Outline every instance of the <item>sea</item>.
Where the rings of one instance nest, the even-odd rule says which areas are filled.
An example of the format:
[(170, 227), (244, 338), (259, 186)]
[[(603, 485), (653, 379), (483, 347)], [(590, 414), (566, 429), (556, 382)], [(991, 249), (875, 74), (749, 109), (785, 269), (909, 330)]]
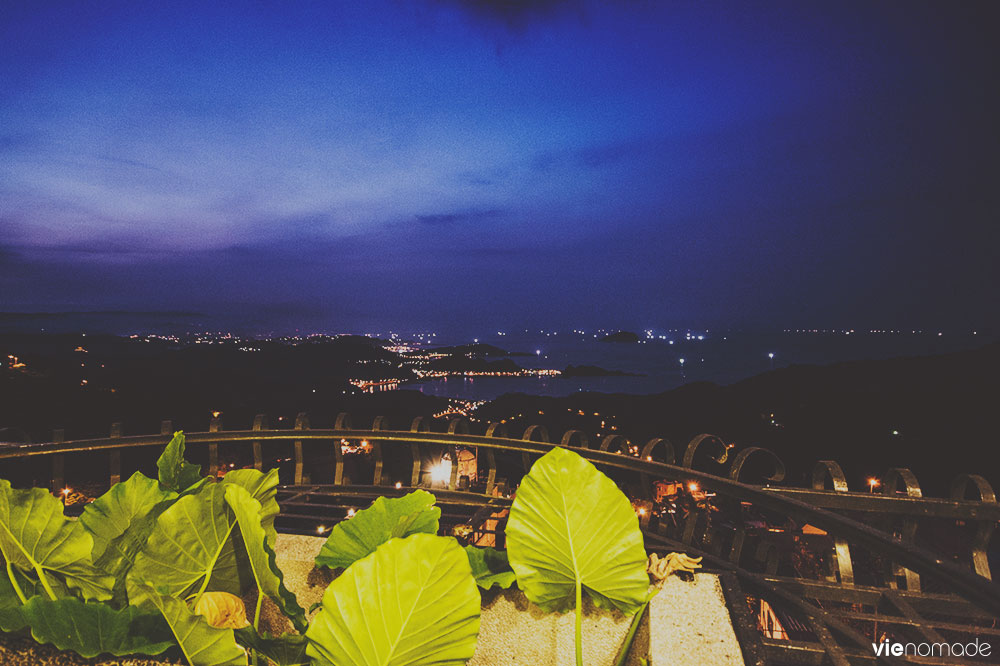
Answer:
[[(617, 329), (590, 331), (525, 329), (477, 334), (421, 331), (337, 330), (315, 325), (307, 329), (280, 324), (280, 333), (356, 333), (414, 341), (426, 347), (486, 343), (512, 353), (511, 359), (523, 368), (564, 370), (569, 365), (586, 365), (625, 373), (629, 376), (504, 376), (450, 377), (399, 384), (400, 389), (417, 390), (429, 395), (485, 402), (507, 393), (564, 396), (583, 391), (610, 393), (653, 394), (694, 382), (730, 384), (758, 374), (793, 365), (820, 365), (849, 361), (932, 355), (981, 347), (999, 339), (996, 332), (972, 330), (738, 329), (651, 329), (635, 331), (641, 340), (636, 343), (604, 342), (601, 338)], [(278, 325), (266, 330), (257, 322), (225, 320), (195, 312), (110, 312), (0, 313), (0, 333), (34, 333), (179, 334), (209, 331), (262, 335), (278, 334)]]
[[(451, 377), (419, 382), (401, 388), (413, 388), (430, 395), (476, 401), (491, 400), (503, 394), (516, 392), (548, 396), (564, 396), (580, 391), (639, 394), (660, 393), (692, 382), (709, 382), (725, 385), (779, 368), (803, 364), (822, 365), (848, 361), (931, 355), (981, 347), (997, 339), (977, 332), (852, 332), (848, 331), (726, 331), (698, 330), (638, 332), (642, 339), (637, 343), (601, 342), (601, 334), (565, 332), (534, 332), (481, 337), (478, 341), (525, 354), (511, 357), (521, 367), (563, 369), (570, 365), (593, 365), (604, 369), (629, 373), (633, 376), (567, 377), (560, 376), (520, 377)], [(458, 344), (472, 342), (448, 339), (444, 344)]]

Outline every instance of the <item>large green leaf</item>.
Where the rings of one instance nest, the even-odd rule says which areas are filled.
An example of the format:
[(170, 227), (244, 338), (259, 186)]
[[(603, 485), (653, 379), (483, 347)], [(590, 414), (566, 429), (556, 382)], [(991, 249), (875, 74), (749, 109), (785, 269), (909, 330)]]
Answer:
[(183, 432), (177, 431), (167, 445), (157, 462), (159, 481), (166, 489), (181, 492), (189, 488), (202, 480), (201, 467), (187, 462), (184, 457), (185, 447), (185, 438)]
[(125, 534), (140, 520), (147, 517), (152, 509), (159, 503), (178, 497), (175, 492), (163, 490), (158, 482), (145, 476), (141, 472), (137, 472), (126, 481), (115, 484), (109, 491), (86, 506), (80, 520), (94, 537), (94, 548), (93, 553), (95, 560), (100, 559), (110, 545), (115, 547), (117, 557), (127, 557), (127, 550), (120, 547), (115, 543), (118, 538)]
[(118, 656), (135, 654), (156, 655), (175, 644), (170, 630), (159, 614), (144, 613), (131, 606), (116, 611), (107, 604), (94, 602), (86, 603), (72, 597), (55, 600), (33, 597), (22, 609), (23, 616), (30, 627), (33, 638), (40, 643), (50, 643), (62, 650), (72, 650), (89, 659), (100, 654), (110, 654)]
[(262, 511), (260, 502), (253, 498), (247, 490), (238, 485), (228, 485), (225, 492), (225, 499), (235, 515), (246, 553), (250, 569), (258, 591), (258, 599), (253, 621), (254, 628), (258, 626), (261, 604), (264, 595), (271, 598), (293, 622), (298, 630), (304, 631), (306, 627), (305, 611), (299, 605), (294, 595), (284, 585), (282, 574), (275, 561), (275, 553), (268, 541), (262, 522)]
[[(36, 488), (27, 490), (13, 489), (8, 481), (0, 480), (0, 555), (6, 563), (5, 569), (17, 569), (35, 576), (49, 598), (56, 598), (57, 579), (62, 579), (68, 587), (79, 592), (84, 598), (102, 600), (110, 598), (114, 579), (94, 567), (91, 558), (93, 539), (80, 522), (64, 517), (62, 503), (44, 489)], [(10, 580), (13, 574), (9, 571), (4, 571)]]
[(307, 654), (319, 663), (340, 666), (406, 666), (432, 664), (439, 666), (460, 666), (473, 656), (480, 623), (480, 596), (465, 553), (454, 539), (423, 534), (415, 534), (404, 539), (393, 539), (382, 545), (372, 554), (356, 562), (329, 585), (323, 597), (322, 608), (309, 626)]
[(182, 497), (160, 515), (148, 541), (136, 557), (134, 565), (128, 574), (129, 594), (131, 598), (133, 586), (144, 583), (154, 584), (159, 590), (173, 596), (199, 595), (206, 590), (217, 590), (240, 594), (240, 584), (232, 533), (236, 521), (225, 500), (227, 485), (212, 483), (200, 489), (197, 493)]
[(279, 474), (277, 469), (272, 469), (266, 473), (253, 469), (241, 469), (228, 472), (223, 479), (223, 483), (238, 485), (246, 489), (254, 499), (261, 503), (262, 524), (268, 537), (269, 544), (274, 549), (277, 535), (274, 523), (280, 509), (276, 498), (279, 481)]
[(266, 633), (259, 634), (251, 627), (246, 627), (234, 630), (236, 640), (245, 647), (254, 650), (259, 654), (266, 657), (277, 666), (307, 666), (311, 663), (306, 653), (307, 640), (305, 636), (296, 634), (283, 634), (279, 636), (272, 636)]
[(546, 610), (565, 610), (573, 606), (579, 583), (602, 608), (614, 607), (628, 614), (636, 612), (645, 601), (648, 588), (645, 551), (637, 517), (628, 499), (612, 481), (576, 453), (557, 447), (536, 461), (518, 489), (506, 526), (507, 552), (519, 587), (531, 601)]
[(24, 603), (14, 588), (15, 581), (26, 601), (36, 594), (36, 585), (11, 566), (9, 573), (4, 559), (0, 556), (0, 632), (16, 632), (26, 626), (27, 622), (22, 613)]
[(375, 551), (379, 546), (394, 537), (403, 537), (417, 533), (437, 534), (441, 510), (434, 506), (435, 498), (431, 493), (418, 489), (400, 498), (378, 497), (371, 506), (359, 512), (351, 519), (338, 523), (316, 557), (316, 565), (333, 568), (346, 567)]
[(477, 547), (469, 545), (465, 547), (473, 575), (479, 587), (487, 589), (497, 586), (507, 590), (516, 580), (515, 574), (509, 563), (507, 553), (504, 551), (489, 547)]
[(115, 577), (114, 598), (123, 603), (126, 597), (125, 584), (127, 571), (133, 566), (137, 553), (146, 542), (156, 523), (158, 517), (178, 495), (174, 492), (166, 490), (156, 481), (137, 472), (126, 481), (116, 484), (106, 493), (86, 506), (80, 520), (94, 538), (93, 560), (96, 566)]
[(144, 607), (154, 608), (160, 612), (169, 627), (189, 666), (247, 666), (246, 652), (236, 643), (233, 630), (212, 627), (202, 616), (193, 613), (184, 602), (176, 598), (158, 592), (147, 585), (133, 587), (133, 597)]

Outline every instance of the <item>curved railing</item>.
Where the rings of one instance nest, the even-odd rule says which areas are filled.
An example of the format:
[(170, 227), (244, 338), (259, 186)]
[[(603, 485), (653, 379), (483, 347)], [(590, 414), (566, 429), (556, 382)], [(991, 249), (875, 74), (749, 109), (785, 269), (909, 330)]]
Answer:
[[(741, 635), (746, 660), (758, 663), (865, 662), (874, 658), (869, 644), (878, 640), (878, 622), (900, 634), (943, 639), (953, 635), (985, 636), (1000, 644), (1000, 585), (992, 582), (988, 556), (990, 537), (1000, 518), (1000, 507), (988, 482), (978, 475), (962, 475), (953, 485), (951, 498), (924, 498), (914, 475), (902, 467), (888, 471), (881, 494), (850, 492), (840, 466), (830, 460), (817, 463), (810, 488), (783, 487), (784, 465), (774, 453), (756, 446), (733, 453), (720, 439), (705, 435), (694, 438), (678, 456), (668, 440), (657, 438), (639, 446), (616, 434), (592, 444), (582, 432), (570, 430), (557, 443), (575, 451), (615, 478), (631, 494), (651, 550), (668, 548), (703, 555), (710, 569), (723, 573), (734, 617), (745, 620), (747, 595), (762, 601), (800, 631)], [(460, 449), (476, 452), (475, 482), (460, 476), (457, 462), (435, 491), (450, 520), (479, 529), (487, 519), (501, 538), (510, 488), (502, 478), (515, 479), (554, 444), (543, 426), (530, 426), (519, 439), (507, 436), (501, 424), (487, 424), (484, 435), (473, 435), (467, 419), (452, 419), (437, 433), (425, 417), (415, 419), (408, 430), (392, 430), (381, 416), (367, 429), (353, 429), (348, 414), (339, 414), (332, 429), (311, 429), (306, 414), (299, 414), (292, 429), (271, 429), (265, 416), (258, 416), (250, 430), (224, 431), (216, 418), (207, 432), (186, 433), (189, 451), (203, 450), (211, 475), (223, 470), (220, 448), (258, 470), (288, 462), (294, 482), (280, 488), (287, 529), (305, 529), (319, 523), (330, 525), (345, 516), (347, 507), (359, 506), (380, 494), (400, 494), (427, 483), (427, 463), (444, 456), (458, 462)], [(159, 435), (125, 436), (117, 423), (108, 438), (66, 441), (58, 431), (51, 442), (0, 449), (0, 460), (50, 461), (52, 488), (62, 487), (66, 456), (108, 454), (108, 483), (122, 479), (122, 452), (163, 446), (173, 430), (165, 421)], [(662, 481), (697, 485), (701, 501), (689, 501), (681, 516), (659, 513), (653, 485)], [(926, 524), (967, 532), (968, 548), (962, 557), (931, 550), (918, 542), (918, 530)], [(810, 576), (791, 563), (781, 541), (818, 538), (822, 545), (822, 571)], [(363, 457), (364, 485), (345, 472), (354, 456)], [(694, 468), (706, 454), (725, 470), (718, 474)], [(766, 466), (763, 484), (742, 481), (750, 468), (759, 471)], [(281, 460), (265, 455), (265, 448), (283, 443)], [(362, 442), (364, 454), (344, 453)], [(859, 582), (859, 571), (872, 580)]]

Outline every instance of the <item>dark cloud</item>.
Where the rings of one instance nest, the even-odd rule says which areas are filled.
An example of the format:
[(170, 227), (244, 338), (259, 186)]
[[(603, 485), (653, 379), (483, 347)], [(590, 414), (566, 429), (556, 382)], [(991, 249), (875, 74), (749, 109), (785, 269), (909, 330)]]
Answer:
[(652, 147), (664, 143), (662, 138), (647, 138), (639, 139), (633, 138), (617, 141), (591, 144), (580, 148), (543, 151), (534, 156), (530, 163), (532, 169), (543, 172), (565, 167), (599, 168), (637, 159), (646, 155)]
[(457, 6), (474, 20), (489, 24), (499, 24), (512, 31), (520, 31), (532, 24), (561, 19), (571, 16), (586, 17), (586, 2), (579, 0), (437, 0), (437, 4)]

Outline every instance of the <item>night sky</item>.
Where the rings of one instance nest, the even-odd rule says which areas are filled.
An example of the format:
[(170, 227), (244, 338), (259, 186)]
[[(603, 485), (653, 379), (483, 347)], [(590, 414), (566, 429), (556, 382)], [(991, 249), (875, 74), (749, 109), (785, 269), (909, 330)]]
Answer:
[(0, 6), (0, 310), (176, 309), (247, 314), (283, 322), (322, 322), (331, 330), (504, 327), (532, 324), (560, 328), (710, 326), (976, 327), (1000, 325), (996, 303), (1000, 133), (1000, 2), (668, 2), (588, 3), (394, 2), (192, 3), (2, 2)]

